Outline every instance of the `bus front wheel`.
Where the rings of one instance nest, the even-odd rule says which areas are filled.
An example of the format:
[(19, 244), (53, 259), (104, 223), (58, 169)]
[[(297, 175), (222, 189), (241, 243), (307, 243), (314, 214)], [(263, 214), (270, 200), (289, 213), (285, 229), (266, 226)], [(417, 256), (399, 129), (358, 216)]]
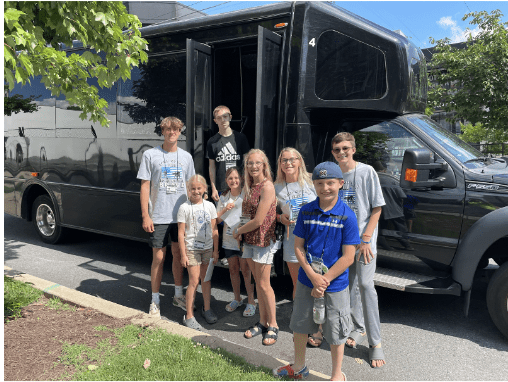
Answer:
[(496, 270), (489, 283), (487, 290), (487, 305), (489, 313), (493, 321), (496, 326), (507, 339), (508, 337), (508, 263), (505, 263)]
[(55, 244), (61, 240), (63, 231), (62, 227), (57, 224), (56, 211), (52, 201), (48, 195), (41, 195), (36, 198), (32, 207), (32, 221), (39, 236), (42, 241), (49, 244)]

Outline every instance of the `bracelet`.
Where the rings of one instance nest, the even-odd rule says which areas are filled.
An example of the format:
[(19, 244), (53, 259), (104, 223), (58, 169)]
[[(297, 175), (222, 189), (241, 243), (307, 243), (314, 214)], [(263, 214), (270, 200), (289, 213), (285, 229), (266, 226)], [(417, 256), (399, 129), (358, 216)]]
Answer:
[(361, 238), (361, 242), (365, 244), (370, 244), (371, 242), (372, 241), (365, 242), (367, 241), (363, 241)]

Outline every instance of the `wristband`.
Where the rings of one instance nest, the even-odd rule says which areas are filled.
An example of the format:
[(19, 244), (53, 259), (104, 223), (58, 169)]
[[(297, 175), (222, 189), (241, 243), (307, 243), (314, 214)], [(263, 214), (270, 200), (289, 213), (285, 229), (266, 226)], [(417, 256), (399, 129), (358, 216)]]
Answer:
[(370, 244), (371, 242), (372, 241), (365, 242), (367, 241), (363, 241), (361, 238), (361, 242), (365, 244)]

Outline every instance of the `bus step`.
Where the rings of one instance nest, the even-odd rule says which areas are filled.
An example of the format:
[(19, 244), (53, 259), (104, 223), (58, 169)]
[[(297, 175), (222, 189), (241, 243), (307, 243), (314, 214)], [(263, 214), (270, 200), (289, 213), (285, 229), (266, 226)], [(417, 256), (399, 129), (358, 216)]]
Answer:
[(433, 276), (422, 275), (408, 272), (377, 267), (374, 277), (374, 281), (375, 285), (407, 292), (433, 294), (442, 294), (461, 295), (461, 290), (460, 285), (452, 280), (451, 277), (442, 278)]

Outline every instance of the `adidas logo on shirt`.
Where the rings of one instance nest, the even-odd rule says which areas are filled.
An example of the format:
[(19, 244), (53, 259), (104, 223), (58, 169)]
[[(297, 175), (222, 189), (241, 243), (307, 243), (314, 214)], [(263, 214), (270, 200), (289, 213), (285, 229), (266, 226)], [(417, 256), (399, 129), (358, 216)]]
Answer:
[(217, 162), (228, 161), (236, 161), (241, 159), (239, 154), (238, 155), (233, 147), (230, 142), (228, 142), (217, 155), (216, 160)]

